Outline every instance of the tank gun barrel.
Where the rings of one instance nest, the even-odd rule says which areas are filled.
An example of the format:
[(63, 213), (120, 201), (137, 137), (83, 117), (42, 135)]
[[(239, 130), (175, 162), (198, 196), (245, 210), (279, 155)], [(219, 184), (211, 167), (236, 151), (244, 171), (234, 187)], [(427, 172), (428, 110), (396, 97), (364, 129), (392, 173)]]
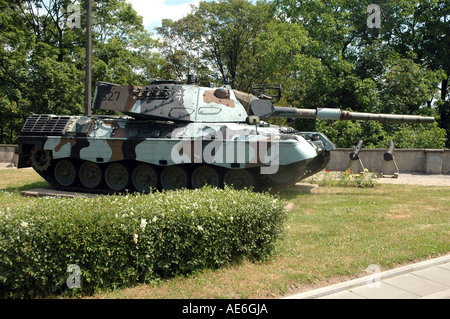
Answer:
[(435, 121), (434, 117), (429, 117), (410, 115), (386, 114), (369, 113), (345, 111), (339, 109), (331, 108), (305, 109), (299, 109), (291, 107), (274, 107), (274, 111), (271, 116), (280, 117), (314, 119), (341, 120), (355, 120), (370, 121), (389, 122), (422, 123), (432, 123)]

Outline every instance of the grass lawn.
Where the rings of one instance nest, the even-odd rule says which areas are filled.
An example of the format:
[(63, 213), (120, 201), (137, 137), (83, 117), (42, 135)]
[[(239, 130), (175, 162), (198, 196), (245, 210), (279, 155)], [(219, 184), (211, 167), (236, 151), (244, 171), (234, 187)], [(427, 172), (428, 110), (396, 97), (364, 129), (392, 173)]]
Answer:
[[(381, 184), (373, 188), (320, 187), (318, 194), (281, 193), (280, 197), (290, 204), (289, 216), (284, 237), (278, 241), (276, 250), (270, 260), (260, 263), (243, 262), (237, 265), (232, 265), (216, 270), (207, 270), (184, 277), (180, 277), (126, 289), (120, 289), (110, 292), (99, 292), (92, 298), (275, 298), (366, 275), (365, 269), (374, 264), (385, 270), (404, 264), (442, 255), (450, 252), (450, 187), (431, 187)], [(25, 198), (20, 195), (21, 190), (46, 186), (46, 182), (32, 170), (0, 169), (0, 207), (15, 207), (32, 203), (33, 198)]]

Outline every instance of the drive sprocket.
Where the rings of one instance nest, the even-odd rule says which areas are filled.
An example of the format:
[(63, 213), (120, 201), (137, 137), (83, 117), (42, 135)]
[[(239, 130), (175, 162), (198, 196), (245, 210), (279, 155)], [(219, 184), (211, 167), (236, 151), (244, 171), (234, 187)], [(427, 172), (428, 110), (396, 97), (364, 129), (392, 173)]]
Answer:
[(39, 150), (33, 149), (31, 152), (31, 163), (34, 169), (35, 169), (40, 172), (45, 171), (50, 167), (52, 158), (51, 153), (50, 151), (46, 150)]

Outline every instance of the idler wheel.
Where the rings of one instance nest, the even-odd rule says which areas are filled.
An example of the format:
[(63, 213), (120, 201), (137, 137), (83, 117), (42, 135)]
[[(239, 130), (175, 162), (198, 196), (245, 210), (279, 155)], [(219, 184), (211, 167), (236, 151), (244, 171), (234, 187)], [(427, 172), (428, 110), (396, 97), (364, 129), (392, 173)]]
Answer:
[(105, 171), (105, 181), (107, 185), (111, 190), (116, 191), (121, 191), (125, 189), (128, 185), (130, 180), (130, 175), (127, 168), (123, 165), (119, 163), (115, 163), (108, 165)]
[(256, 179), (252, 173), (249, 170), (245, 169), (235, 169), (237, 170), (230, 169), (226, 174), (224, 178), (224, 183), (229, 186), (236, 189), (241, 189), (248, 188), (248, 189), (257, 187), (256, 186)]
[(75, 182), (77, 177), (77, 170), (75, 166), (71, 161), (67, 160), (60, 160), (56, 165), (54, 169), (54, 175), (55, 179), (59, 185), (66, 187), (72, 186)]
[(38, 171), (43, 171), (47, 170), (51, 163), (51, 159), (52, 159), (50, 151), (46, 150), (39, 150), (33, 149), (31, 152), (31, 159), (32, 167)]
[(206, 185), (210, 185), (216, 187), (221, 187), (221, 179), (218, 172), (214, 169), (212, 167), (206, 166), (201, 166), (197, 168), (196, 168), (192, 174), (191, 181), (193, 189), (194, 188), (201, 188)]
[(184, 188), (188, 188), (188, 175), (186, 171), (182, 168), (178, 166), (169, 166), (164, 169), (161, 174), (161, 184), (164, 189), (171, 190)]
[(158, 175), (156, 170), (152, 166), (145, 164), (141, 164), (136, 167), (133, 171), (132, 176), (132, 183), (135, 189), (139, 192), (146, 193), (150, 192), (150, 188), (157, 188), (159, 183), (158, 182)]
[(81, 184), (85, 187), (91, 189), (98, 187), (101, 183), (103, 174), (101, 168), (96, 163), (90, 162), (85, 162), (80, 168), (79, 172), (79, 176)]

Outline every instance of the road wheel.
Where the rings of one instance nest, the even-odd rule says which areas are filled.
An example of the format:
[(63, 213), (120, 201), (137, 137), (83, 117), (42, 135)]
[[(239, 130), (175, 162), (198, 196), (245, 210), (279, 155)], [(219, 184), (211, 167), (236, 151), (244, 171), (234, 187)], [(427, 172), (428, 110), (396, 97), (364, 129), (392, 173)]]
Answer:
[(235, 169), (237, 170), (230, 169), (225, 175), (224, 179), (224, 183), (227, 185), (236, 189), (252, 188), (256, 188), (256, 179), (254, 175), (249, 170), (245, 169)]
[(161, 174), (161, 184), (163, 189), (170, 190), (179, 189), (188, 187), (188, 175), (185, 169), (178, 166), (169, 166), (164, 169)]
[(56, 165), (54, 169), (54, 175), (55, 179), (59, 185), (66, 187), (72, 186), (75, 182), (77, 177), (77, 170), (74, 164), (69, 160), (60, 160)]
[(85, 163), (81, 165), (79, 172), (79, 178), (82, 185), (87, 188), (92, 189), (98, 187), (101, 183), (103, 175), (102, 171), (98, 164), (91, 162), (85, 162)]
[(132, 177), (132, 183), (134, 187), (138, 192), (147, 193), (153, 188), (157, 188), (159, 184), (158, 181), (158, 174), (156, 170), (151, 166), (147, 164), (140, 164), (133, 170)]
[(130, 175), (128, 170), (123, 164), (119, 163), (112, 163), (106, 168), (105, 173), (105, 180), (106, 184), (111, 190), (119, 192), (124, 190), (128, 186), (130, 179)]
[(192, 187), (195, 188), (201, 188), (206, 185), (210, 185), (216, 187), (221, 187), (221, 179), (219, 173), (213, 168), (209, 166), (198, 166), (200, 167), (196, 168), (192, 174), (191, 179)]

